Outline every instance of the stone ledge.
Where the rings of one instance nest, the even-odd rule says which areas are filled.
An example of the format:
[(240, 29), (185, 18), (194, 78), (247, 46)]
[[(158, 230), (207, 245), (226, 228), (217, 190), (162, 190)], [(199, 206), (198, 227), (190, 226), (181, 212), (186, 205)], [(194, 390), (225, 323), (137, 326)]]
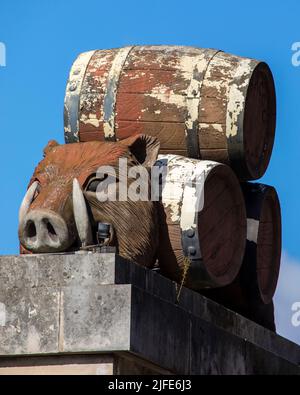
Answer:
[(0, 323), (0, 360), (7, 356), (63, 354), (76, 353), (128, 353), (170, 372), (184, 374), (208, 374), (299, 373), (300, 347), (232, 312), (191, 290), (183, 289), (179, 303), (176, 304), (176, 284), (155, 272), (145, 269), (111, 254), (57, 254), (51, 255), (0, 257)]

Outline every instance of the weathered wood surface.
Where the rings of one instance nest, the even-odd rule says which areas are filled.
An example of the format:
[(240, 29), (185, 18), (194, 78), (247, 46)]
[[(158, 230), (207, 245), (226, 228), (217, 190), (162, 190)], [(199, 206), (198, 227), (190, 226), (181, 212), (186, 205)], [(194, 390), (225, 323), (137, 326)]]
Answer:
[(276, 104), (274, 84), (271, 72), (265, 63), (224, 53), (216, 50), (173, 46), (139, 46), (108, 50), (99, 50), (81, 54), (73, 64), (67, 86), (65, 102), (65, 132), (66, 142), (122, 139), (136, 133), (143, 133), (155, 136), (161, 141), (161, 153), (170, 153), (223, 162), (231, 165), (242, 179), (255, 179), (260, 177), (266, 170), (271, 154), (274, 137)]
[[(160, 215), (160, 240), (158, 257), (162, 273), (181, 283), (188, 257), (190, 266), (184, 283), (188, 287), (195, 289), (223, 286), (232, 282), (238, 273), (242, 263), (246, 239), (246, 216), (243, 197), (237, 178), (228, 166), (209, 161), (203, 161), (172, 155), (159, 155), (159, 162), (167, 164), (168, 172), (162, 190), (162, 201), (164, 209)], [(194, 255), (188, 252), (190, 248), (194, 251)]]

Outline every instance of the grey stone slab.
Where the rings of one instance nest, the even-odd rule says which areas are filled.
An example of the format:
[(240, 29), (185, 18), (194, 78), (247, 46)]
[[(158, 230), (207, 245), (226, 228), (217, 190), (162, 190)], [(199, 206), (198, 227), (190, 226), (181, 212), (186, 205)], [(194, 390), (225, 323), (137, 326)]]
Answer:
[(61, 258), (56, 257), (51, 259), (49, 259), (47, 255), (32, 256), (34, 255), (26, 255), (21, 256), (0, 256), (0, 288), (10, 289), (11, 288), (38, 287), (41, 284), (46, 286), (55, 287), (59, 284), (59, 268), (62, 262)]
[(93, 286), (79, 286), (65, 287), (62, 293), (61, 316), (60, 315), (61, 327), (59, 346), (59, 351), (64, 352), (81, 352), (130, 351), (131, 321), (131, 291), (132, 287), (129, 285), (95, 285)]
[(242, 316), (191, 290), (183, 288), (181, 294), (179, 302), (179, 306), (188, 311), (192, 314), (203, 319), (212, 324), (229, 333), (246, 340), (255, 345), (294, 363), (300, 366), (300, 346), (257, 324)]
[(80, 284), (115, 284), (116, 261), (120, 258), (116, 258), (115, 254), (41, 254), (37, 255), (5, 256), (0, 256), (0, 285), (7, 288), (14, 287), (22, 288), (25, 286), (30, 287), (35, 286), (58, 287), (75, 285)]
[(57, 352), (58, 348), (59, 324), (59, 292), (53, 288), (47, 287), (4, 288), (0, 287), (0, 355), (12, 355), (33, 354)]
[(189, 368), (190, 342), (190, 327), (189, 314), (183, 310), (136, 287), (129, 285), (97, 285), (95, 286), (67, 287), (63, 288), (60, 321), (61, 330), (60, 335), (59, 346), (59, 352), (98, 352), (129, 351), (142, 358), (165, 369), (182, 374), (188, 374)]
[(199, 317), (225, 331), (248, 341), (296, 364), (300, 364), (300, 347), (294, 343), (268, 330), (240, 315), (224, 307), (194, 291), (183, 287), (180, 294), (179, 301), (177, 299), (178, 285), (156, 272), (140, 267), (129, 262), (119, 263), (116, 266), (116, 282), (130, 282), (135, 285), (158, 297), (175, 304), (177, 303), (180, 307), (194, 315)]
[(116, 284), (133, 284), (143, 289), (146, 289), (147, 281), (146, 279), (148, 272), (152, 273), (152, 271), (143, 267), (142, 267), (120, 258), (116, 260), (114, 265), (115, 275), (114, 279)]
[[(148, 269), (146, 276), (146, 285), (145, 290), (150, 293), (158, 297), (171, 303), (177, 304), (177, 297), (178, 285), (170, 280), (164, 277), (158, 273), (154, 271), (149, 271)], [(139, 286), (138, 284), (135, 285)]]
[[(0, 257), (0, 355), (88, 352), (121, 351), (136, 353), (141, 357), (172, 371), (187, 372), (194, 365), (202, 371), (225, 372), (222, 359), (230, 349), (238, 362), (243, 354), (247, 358), (254, 373), (257, 352), (262, 361), (272, 358), (284, 361), (288, 365), (300, 363), (300, 347), (191, 290), (183, 288), (178, 303), (176, 299), (177, 287), (175, 283), (155, 272), (138, 266), (113, 254), (85, 254), (46, 254), (31, 256), (16, 256)], [(211, 350), (211, 358), (217, 357), (218, 365), (214, 362), (210, 365), (200, 365)], [(196, 346), (194, 330), (198, 327), (201, 339), (205, 339)], [(241, 363), (232, 370), (243, 370)], [(219, 344), (221, 352), (215, 348), (214, 344)], [(267, 362), (260, 362), (263, 370)], [(251, 351), (242, 352), (245, 347)], [(201, 350), (200, 357), (197, 353), (197, 349)]]
[(248, 375), (300, 375), (300, 367), (285, 359), (267, 351), (247, 341), (245, 347), (245, 363), (247, 368), (245, 373)]
[(190, 374), (212, 375), (245, 374), (247, 370), (246, 366), (245, 351), (245, 342), (241, 339), (226, 332), (217, 327), (211, 325), (198, 317), (191, 316), (191, 361)]
[(63, 262), (61, 276), (61, 286), (93, 285), (98, 284), (98, 285), (105, 284), (115, 284), (117, 262), (122, 261), (122, 258), (110, 253), (106, 254), (96, 254), (90, 253), (88, 254), (71, 254), (66, 256)]
[(190, 362), (190, 316), (187, 312), (175, 305), (152, 295), (136, 287), (132, 287), (132, 294), (131, 331), (131, 339), (130, 350), (134, 353), (164, 368), (176, 373), (185, 374), (189, 374)]
[(259, 374), (270, 375), (300, 375), (300, 368), (291, 362), (268, 351), (246, 340), (229, 333), (200, 319), (191, 315), (191, 369), (190, 374), (213, 375), (255, 375)]

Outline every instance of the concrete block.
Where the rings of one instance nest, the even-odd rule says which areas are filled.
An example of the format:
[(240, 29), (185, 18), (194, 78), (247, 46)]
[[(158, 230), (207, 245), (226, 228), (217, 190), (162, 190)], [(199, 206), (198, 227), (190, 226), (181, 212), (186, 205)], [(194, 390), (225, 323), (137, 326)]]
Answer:
[(131, 335), (130, 351), (164, 368), (176, 373), (185, 374), (189, 374), (190, 364), (190, 318), (189, 314), (177, 306), (152, 295), (134, 286), (132, 292)]
[(1, 284), (0, 289), (0, 309), (1, 313), (0, 334), (0, 355), (11, 355), (32, 354), (57, 352), (58, 347), (59, 325), (59, 293), (56, 289), (49, 287), (45, 287), (3, 288)]
[(62, 292), (61, 317), (61, 327), (59, 343), (59, 351), (64, 352), (83, 352), (130, 351), (131, 320), (132, 298), (131, 294), (132, 290), (130, 285), (96, 285), (92, 286), (79, 286), (65, 287)]
[(218, 328), (213, 326), (197, 317), (191, 317), (191, 374), (212, 375), (245, 374), (246, 370), (245, 351), (245, 342), (240, 338), (234, 336)]

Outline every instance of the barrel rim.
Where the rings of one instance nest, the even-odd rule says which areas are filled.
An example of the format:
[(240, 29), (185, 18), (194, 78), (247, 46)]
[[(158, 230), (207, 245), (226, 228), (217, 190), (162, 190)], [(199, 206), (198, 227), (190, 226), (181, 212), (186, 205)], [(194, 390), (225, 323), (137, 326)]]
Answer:
[[(277, 285), (279, 276), (281, 259), (282, 241), (282, 232), (281, 209), (280, 202), (278, 194), (275, 188), (271, 186), (266, 186), (267, 190), (265, 193), (264, 198), (262, 203), (261, 214), (262, 216), (264, 206), (268, 201), (272, 203), (271, 206), (272, 211), (276, 220), (276, 227), (274, 228), (276, 240), (274, 244), (274, 253), (272, 261), (274, 263), (272, 272), (273, 274), (270, 278), (269, 283), (265, 290), (263, 288), (261, 284), (260, 278), (261, 277), (257, 276), (258, 286), (261, 298), (266, 305), (271, 302), (276, 290)], [(261, 228), (259, 226), (258, 235), (258, 240), (259, 242)], [(257, 253), (257, 267), (259, 263), (258, 260), (258, 250)]]
[[(207, 271), (214, 283), (220, 287), (228, 285), (234, 281), (238, 274), (242, 266), (246, 245), (247, 224), (246, 219), (246, 209), (243, 194), (237, 177), (230, 167), (224, 164), (220, 163), (216, 166), (215, 166), (208, 175), (206, 179), (206, 182), (213, 176), (216, 171), (221, 171), (224, 175), (226, 172), (226, 179), (228, 183), (234, 186), (235, 196), (236, 194), (236, 200), (240, 202), (239, 209), (241, 210), (240, 215), (244, 220), (240, 227), (238, 234), (240, 239), (239, 248), (233, 251), (233, 258), (229, 260), (230, 265), (226, 268), (227, 270), (221, 275), (215, 275), (206, 264), (205, 266)], [(201, 246), (201, 236), (199, 233), (200, 244)]]
[[(243, 161), (250, 181), (251, 180), (256, 180), (262, 177), (267, 170), (271, 159), (275, 141), (276, 127), (276, 89), (273, 74), (268, 64), (263, 61), (259, 61), (253, 69), (251, 77), (247, 86), (244, 109), (243, 126), (242, 128), (243, 132)], [(258, 72), (263, 72), (266, 79), (269, 93), (268, 95), (269, 105), (270, 120), (268, 123), (268, 131), (265, 131), (265, 136), (262, 153), (260, 154), (261, 162), (258, 167), (259, 168), (251, 166), (251, 161), (247, 159), (247, 152), (246, 148), (247, 136), (246, 126), (247, 118), (251, 112), (247, 109), (249, 105), (249, 101), (251, 85)]]

